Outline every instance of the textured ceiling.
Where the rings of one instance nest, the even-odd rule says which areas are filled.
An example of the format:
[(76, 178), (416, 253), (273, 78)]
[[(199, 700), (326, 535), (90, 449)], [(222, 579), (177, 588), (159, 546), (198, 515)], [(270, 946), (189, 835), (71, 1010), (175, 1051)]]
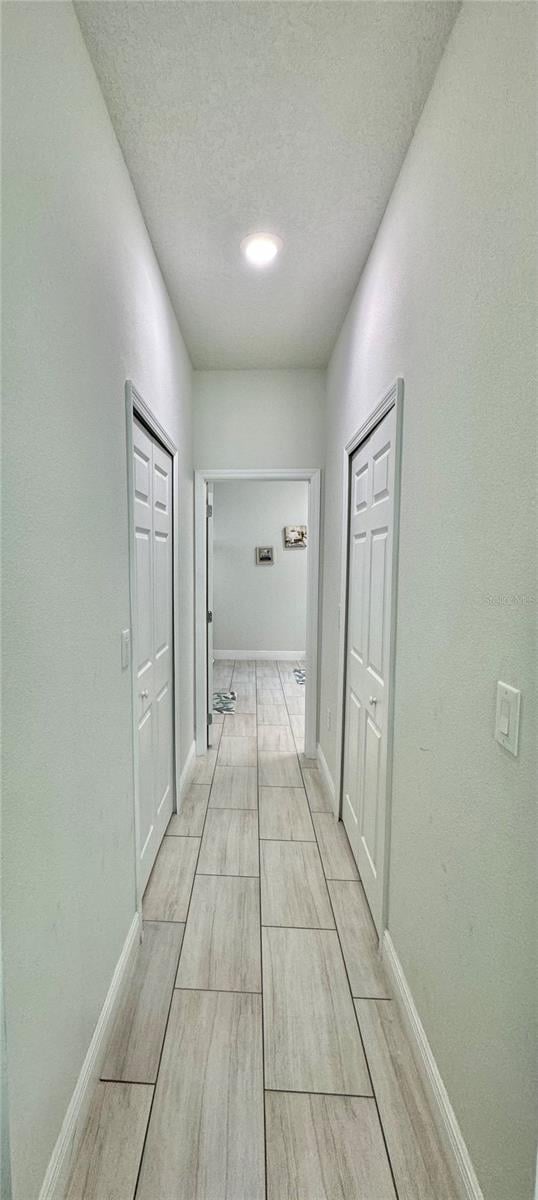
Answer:
[[(195, 367), (240, 367), (325, 366), (377, 229), (458, 10), (454, 2), (323, 2), (244, 0), (147, 2), (81, 0), (75, 8)], [(258, 229), (277, 231), (284, 238), (284, 249), (273, 268), (258, 274), (243, 262), (238, 245), (243, 236)]]

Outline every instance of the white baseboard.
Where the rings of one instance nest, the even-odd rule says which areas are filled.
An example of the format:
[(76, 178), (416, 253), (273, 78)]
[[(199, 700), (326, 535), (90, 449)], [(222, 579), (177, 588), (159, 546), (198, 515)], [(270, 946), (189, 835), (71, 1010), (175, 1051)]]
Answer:
[(248, 660), (267, 661), (272, 660), (285, 661), (298, 660), (303, 661), (305, 658), (305, 651), (290, 650), (288, 651), (258, 651), (214, 650), (213, 655), (215, 660)]
[(383, 959), (392, 987), (394, 999), (398, 1006), (422, 1083), (428, 1097), (438, 1132), (446, 1154), (452, 1166), (455, 1181), (459, 1186), (459, 1200), (484, 1200), (465, 1142), (422, 1024), (389, 931), (385, 931), (383, 939)]
[(338, 817), (336, 792), (333, 779), (320, 744), (318, 742), (317, 749), (317, 754), (320, 772), (324, 788), (330, 801), (334, 814)]
[(108, 1038), (131, 971), (139, 944), (140, 920), (137, 912), (132, 921), (112, 978), (111, 983), (73, 1093), (39, 1193), (39, 1200), (63, 1200), (72, 1166), (79, 1144), (95, 1088), (99, 1077)]
[(184, 764), (180, 774), (177, 800), (179, 805), (188, 789), (195, 765), (196, 753), (196, 743), (193, 739)]

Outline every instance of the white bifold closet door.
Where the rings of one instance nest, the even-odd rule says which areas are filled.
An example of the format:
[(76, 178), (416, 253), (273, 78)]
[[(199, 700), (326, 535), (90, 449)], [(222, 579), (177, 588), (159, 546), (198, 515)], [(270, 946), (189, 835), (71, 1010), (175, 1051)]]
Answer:
[(391, 662), (392, 564), (394, 525), (395, 447), (396, 414), (394, 407), (354, 454), (351, 463), (349, 535), (343, 807), (342, 817), (357, 863), (374, 922), (381, 933), (385, 866), (387, 751)]
[(133, 420), (135, 569), (135, 702), (138, 754), (139, 879), (142, 891), (146, 884), (173, 808), (174, 731), (173, 624), (172, 458), (138, 421)]

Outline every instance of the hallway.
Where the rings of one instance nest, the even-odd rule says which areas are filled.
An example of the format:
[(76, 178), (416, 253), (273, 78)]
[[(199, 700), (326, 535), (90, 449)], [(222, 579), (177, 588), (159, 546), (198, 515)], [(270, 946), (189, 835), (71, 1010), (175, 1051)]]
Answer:
[(301, 744), (305, 687), (295, 679), (301, 663), (243, 662), (215, 664), (215, 687), (237, 692), (236, 713), (215, 717), (215, 747), (198, 763), (180, 812), (172, 817), (144, 897), (145, 936), (132, 980), (117, 1018), (68, 1192), (69, 1200), (101, 1200), (105, 1196), (144, 1200), (260, 1200), (266, 1193), (271, 1200), (454, 1200), (456, 1194), (381, 966), (375, 934), (342, 825), (335, 823), (317, 765), (303, 758)]
[(536, 827), (536, 299), (537, 15), (530, 0), (142, 0), (6, 0), (2, 5), (3, 200), (2, 783), (0, 823), (0, 1200), (533, 1200), (537, 1200), (538, 1069)]

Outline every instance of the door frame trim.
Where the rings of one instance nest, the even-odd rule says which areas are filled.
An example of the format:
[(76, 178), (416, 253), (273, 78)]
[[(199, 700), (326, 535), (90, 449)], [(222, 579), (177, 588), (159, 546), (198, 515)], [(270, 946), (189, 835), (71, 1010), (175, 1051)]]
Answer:
[(176, 681), (179, 677), (179, 601), (175, 578), (177, 555), (175, 542), (179, 524), (179, 457), (178, 448), (170, 435), (129, 378), (125, 385), (127, 467), (128, 541), (129, 577), (130, 665), (131, 697), (132, 765), (132, 776), (135, 846), (135, 902), (137, 911), (142, 915), (142, 892), (139, 866), (140, 858), (140, 838), (138, 776), (138, 745), (136, 711), (136, 688), (135, 671), (136, 655), (135, 606), (136, 584), (134, 545), (134, 515), (133, 492), (134, 482), (133, 459), (133, 418), (139, 417), (172, 458), (172, 585), (173, 593), (172, 616), (174, 681), (173, 692), (173, 782), (174, 788), (173, 811), (177, 811), (177, 801), (180, 793), (178, 769), (179, 757), (177, 750), (179, 746), (179, 699)]
[(206, 721), (207, 713), (206, 680), (205, 541), (205, 488), (207, 483), (232, 480), (271, 481), (303, 481), (308, 483), (308, 512), (307, 516), (308, 534), (306, 642), (306, 669), (311, 682), (306, 691), (305, 726), (305, 757), (317, 758), (318, 653), (318, 634), (320, 555), (321, 473), (321, 468), (276, 469), (195, 469), (194, 503), (195, 527), (195, 683), (196, 747), (198, 756), (206, 752)]
[(338, 655), (336, 744), (337, 748), (335, 789), (338, 817), (342, 820), (344, 762), (346, 655), (348, 620), (348, 576), (351, 464), (352, 455), (368, 438), (393, 407), (396, 414), (393, 531), (391, 573), (391, 600), (389, 694), (387, 710), (387, 756), (385, 810), (385, 845), (383, 891), (381, 921), (381, 934), (387, 928), (389, 894), (394, 714), (395, 655), (396, 647), (398, 564), (399, 544), (404, 381), (399, 376), (344, 446), (342, 464), (342, 531), (340, 597), (340, 625)]

